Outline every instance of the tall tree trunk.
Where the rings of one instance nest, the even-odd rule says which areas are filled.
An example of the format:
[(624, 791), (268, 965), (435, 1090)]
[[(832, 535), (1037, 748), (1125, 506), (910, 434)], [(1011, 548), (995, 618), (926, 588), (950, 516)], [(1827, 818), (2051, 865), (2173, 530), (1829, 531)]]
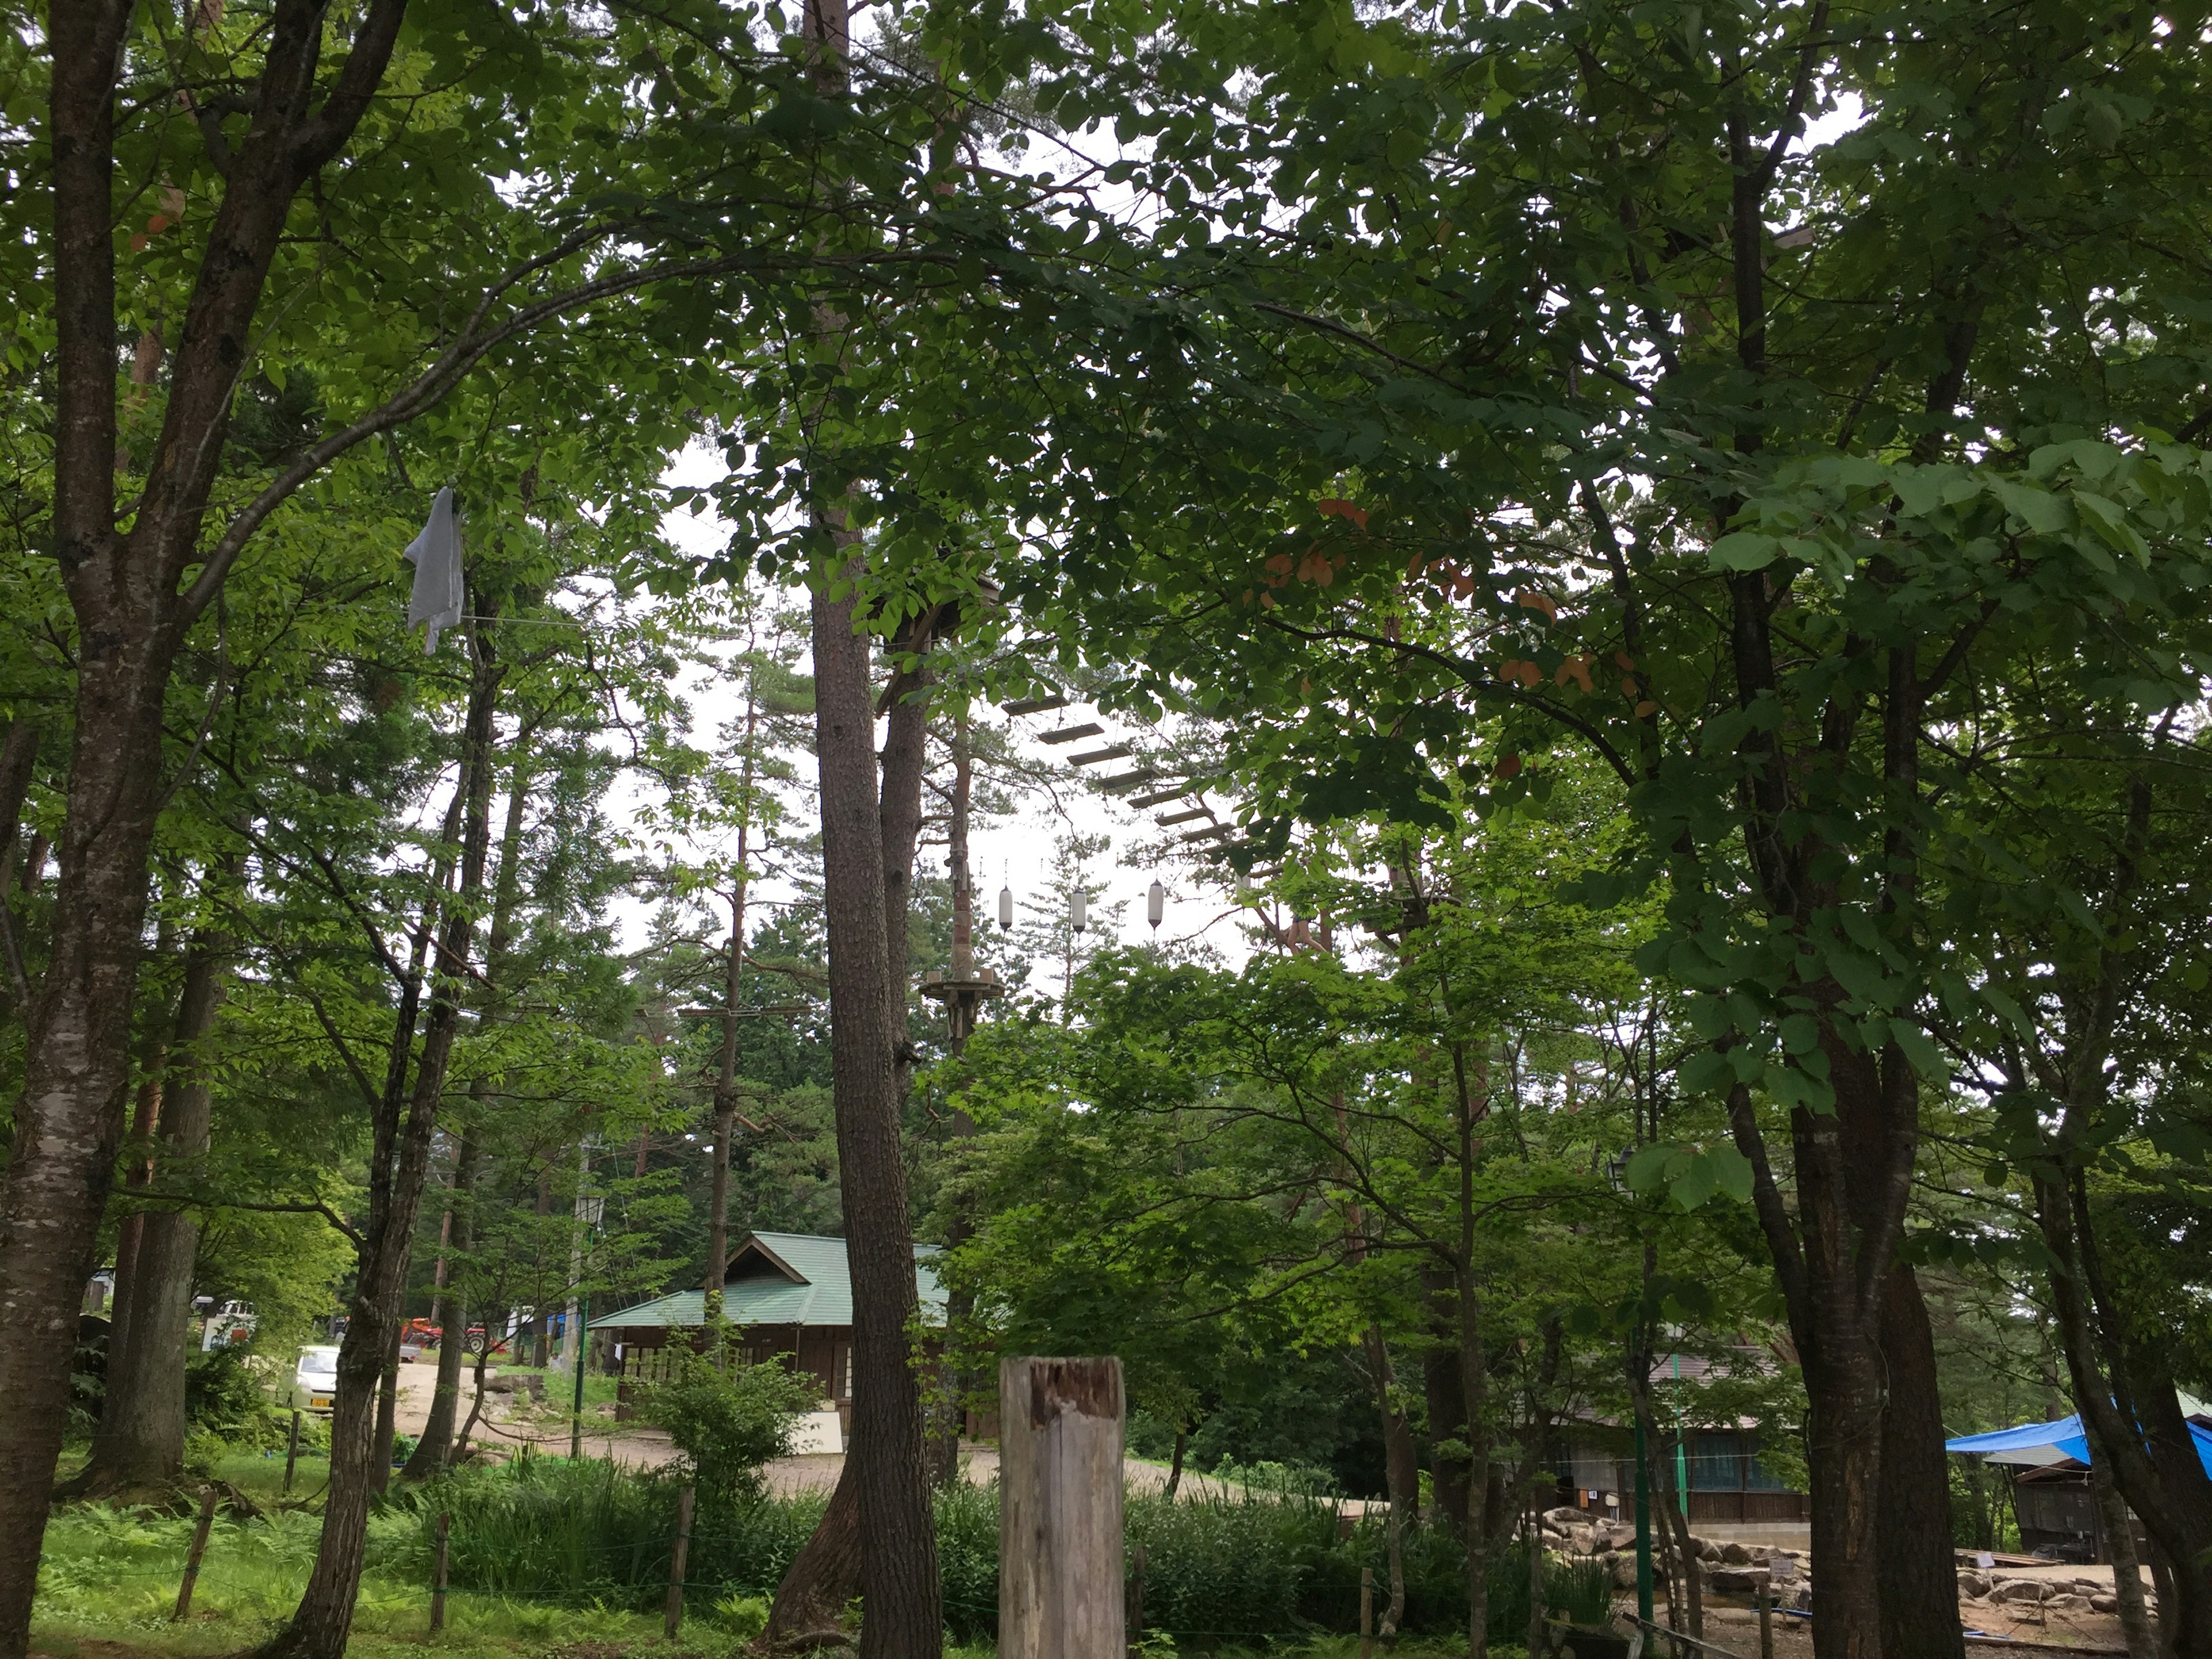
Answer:
[(404, 1285), (400, 1304), (390, 1323), (378, 1387), (369, 1476), (371, 1492), (380, 1496), (389, 1489), (397, 1435), (396, 1418), (400, 1370), (399, 1352), (404, 1334)]
[(770, 1652), (788, 1652), (807, 1645), (801, 1638), (811, 1634), (836, 1632), (842, 1613), (863, 1579), (860, 1546), (860, 1482), (850, 1448), (821, 1521), (780, 1581), (763, 1641)]
[(1883, 1659), (1964, 1659), (1963, 1630), (1960, 1619), (1948, 1464), (1932, 1330), (1913, 1269), (1901, 1261), (1892, 1267), (1881, 1308), (1879, 1339), (1887, 1387), (1882, 1414), (1877, 1555), (1881, 1582)]
[[(957, 982), (974, 980), (974, 905), (969, 837), (974, 756), (965, 706), (956, 711), (951, 744), (953, 781), (948, 822), (948, 866), (952, 889), (952, 943), (951, 978)], [(960, 1336), (975, 1313), (975, 1291), (962, 1276), (949, 1286), (936, 1402), (937, 1424), (932, 1474), (939, 1486), (951, 1486), (959, 1480), (959, 1452), (965, 1401), (975, 1380), (958, 1363)], [(947, 1184), (944, 1245), (950, 1255), (974, 1237), (973, 1206), (963, 1183), (963, 1170), (956, 1161)], [(971, 1023), (981, 1012), (980, 1000), (964, 1010), (948, 999), (948, 1052), (956, 1060), (964, 1049)], [(977, 1126), (963, 1109), (955, 1103), (950, 1109), (949, 1134), (954, 1146), (972, 1140)]]
[(846, 1475), (855, 1480), (865, 1616), (861, 1647), (863, 1659), (911, 1659), (940, 1651), (942, 1624), (930, 1489), (924, 1458), (922, 1410), (907, 1334), (918, 1307), (900, 1131), (900, 1075), (904, 1067), (902, 961), (895, 1006), (892, 944), (904, 945), (903, 913), (893, 923), (884, 852), (902, 832), (903, 804), (879, 797), (867, 636), (856, 630), (853, 599), (832, 599), (817, 586), (813, 618), (826, 927), (830, 987), (832, 1069), (842, 1200), (854, 1291), (854, 1419)]
[(1418, 1502), (1418, 1462), (1410, 1425), (1397, 1403), (1394, 1375), (1383, 1330), (1379, 1323), (1370, 1326), (1364, 1340), (1367, 1367), (1376, 1399), (1385, 1449), (1386, 1492), (1389, 1506), (1387, 1541), (1389, 1601), (1377, 1632), (1386, 1639), (1394, 1638), (1405, 1611), (1403, 1540), (1405, 1522)]
[[(533, 1322), (532, 1366), (541, 1370), (550, 1368), (551, 1358), (551, 1305), (544, 1293), (542, 1283), (536, 1298)], [(550, 1215), (552, 1171), (550, 1163), (540, 1169), (533, 1207), (533, 1215), (541, 1221)], [(541, 1226), (538, 1236), (542, 1237), (546, 1231)]]
[[(499, 853), (493, 910), (477, 998), (480, 1014), (487, 1020), (495, 1017), (520, 891), (522, 842), (535, 758), (530, 751), (528, 724), (516, 736)], [(447, 1467), (451, 1460), (459, 1377), (470, 1317), (467, 1297), (447, 1294), (441, 1298), (439, 1358), (433, 1398), (423, 1432), (401, 1474), (404, 1480), (422, 1480)], [(481, 1075), (470, 1082), (468, 1114), (462, 1125), (449, 1203), (447, 1249), (465, 1276), (473, 1241), (473, 1193), (480, 1166), (487, 1088)], [(537, 1214), (546, 1213), (548, 1182), (540, 1178)]]
[[(125, 1180), (126, 1192), (149, 1186), (155, 1170), (152, 1142), (160, 1127), (167, 1054), (174, 1030), (174, 1009), (164, 1003), (157, 1018), (149, 1020), (130, 1132), (132, 1142), (144, 1152), (130, 1164)], [(130, 1343), (131, 1283), (136, 1273), (146, 1215), (143, 1209), (133, 1208), (118, 1223), (106, 1374), (112, 1378)], [(167, 957), (173, 945), (173, 931), (166, 917), (157, 927), (155, 956)], [(89, 1462), (71, 1489), (94, 1467)]]
[[(1880, 1516), (1885, 1389), (1881, 1328), (1917, 1145), (1917, 1081), (1895, 1044), (1869, 1060), (1832, 1041), (1826, 1043), (1838, 1103), (1832, 1113), (1796, 1108), (1790, 1115), (1797, 1201), (1794, 1218), (1782, 1197), (1755, 1124), (1748, 1091), (1739, 1085), (1730, 1092), (1730, 1119), (1736, 1145), (1753, 1166), (1754, 1203), (1782, 1283), (1808, 1396), (1812, 1554), (1820, 1565), (1814, 1581), (1816, 1659), (1877, 1659), (1883, 1637)], [(1866, 1083), (1881, 1098), (1854, 1100), (1854, 1083)]]
[(1454, 1535), (1465, 1539), (1469, 1510), (1470, 1483), (1464, 1436), (1466, 1417), (1455, 1325), (1449, 1310), (1451, 1278), (1446, 1270), (1425, 1270), (1422, 1276), (1430, 1327), (1430, 1341), (1423, 1354), (1423, 1376), (1431, 1440), (1431, 1484), (1437, 1506)]
[(161, 430), (126, 529), (116, 502), (118, 322), (115, 279), (114, 113), (131, 7), (125, 0), (77, 0), (50, 8), (49, 138), (54, 210), (51, 245), (56, 307), (52, 545), (81, 641), (57, 899), (44, 982), (27, 1019), (25, 1075), (0, 1201), (0, 1659), (24, 1655), (53, 1473), (66, 1425), (73, 1327), (111, 1182), (129, 1086), (128, 1042), (147, 894), (147, 870), (161, 793), (164, 693), (187, 629), (221, 588), (229, 556), (205, 562), (200, 533), (257, 308), (295, 194), (345, 146), (382, 77), (404, 9), (404, 0), (372, 0), (352, 32), (348, 58), (318, 106), (314, 94), (327, 18), (314, 0), (277, 0), (262, 38), (263, 60), (246, 130), (230, 157), (179, 339)]
[[(73, 1486), (78, 1495), (99, 1497), (161, 1489), (181, 1475), (186, 1429), (185, 1389), (192, 1282), (200, 1226), (195, 1209), (181, 1205), (146, 1213), (136, 1267), (129, 1283), (128, 1341), (110, 1349), (104, 1407), (87, 1468)], [(208, 1149), (211, 1123), (211, 1088), (200, 1054), (224, 1000), (229, 939), (203, 927), (189, 948), (170, 1048), (175, 1070), (161, 1129), (159, 1152), (172, 1180), (181, 1180)]]
[(2181, 1659), (2212, 1659), (2212, 1477), (2206, 1474), (2161, 1355), (2133, 1348), (2125, 1340), (2114, 1310), (2100, 1306), (2091, 1215), (2080, 1188), (2045, 1172), (2035, 1176), (2037, 1220), (2053, 1261), (2048, 1280), (2061, 1348), (2068, 1364), (2075, 1406), (2111, 1455), (2112, 1477), (2152, 1540), (2154, 1573), (2162, 1558), (2166, 1572), (2159, 1587), (2160, 1646)]
[(467, 966), (489, 851), (494, 715), (501, 672), (489, 632), (495, 607), (478, 593), (469, 633), (473, 664), (461, 767), (465, 807), (459, 884), (441, 926), (430, 1012), (404, 1123), (398, 1110), (405, 1084), (403, 1051), (380, 1109), (370, 1173), (370, 1212), (358, 1252), (356, 1283), (340, 1354), (331, 1428), (331, 1475), (319, 1547), (302, 1600), (290, 1623), (260, 1650), (271, 1659), (341, 1659), (350, 1628), (362, 1565), (374, 1454), (375, 1381), (404, 1303), (412, 1233), (426, 1180), (439, 1106), (466, 989)]
[(4, 743), (0, 743), (0, 969), (5, 975), (5, 1000), (0, 1008), (27, 1011), (30, 1000), (28, 971), (21, 931), (10, 902), (10, 890), (27, 795), (34, 777), (37, 757), (43, 734), (38, 722), (20, 716), (10, 721)]
[(732, 919), (726, 974), (714, 1103), (714, 1133), (708, 1249), (702, 1301), (702, 1328), (719, 1354), (724, 1342), (722, 1325), (724, 1278), (728, 1261), (728, 1206), (732, 1144), (737, 1121), (737, 1024), (742, 997), (752, 799), (757, 768), (757, 743), (759, 710), (757, 668), (749, 677), (739, 789), (740, 810), (737, 856), (731, 899)]
[(1488, 1613), (1487, 1575), (1492, 1534), (1491, 1467), (1487, 1419), (1488, 1376), (1477, 1272), (1476, 1170), (1482, 1143), (1477, 1132), (1489, 1107), (1486, 1066), (1478, 1068), (1479, 1081), (1470, 1078), (1464, 1043), (1455, 1043), (1451, 1058), (1456, 1099), (1458, 1222), (1453, 1269), (1463, 1439), (1468, 1448), (1468, 1498), (1463, 1536), (1466, 1546), (1469, 1659), (1482, 1659), (1486, 1650)]
[[(433, 1398), (423, 1431), (401, 1473), (404, 1480), (424, 1480), (442, 1470), (450, 1462), (470, 1311), (467, 1299), (458, 1284), (450, 1282), (441, 1305), (441, 1334)], [(480, 1140), (473, 1127), (465, 1129), (457, 1150), (451, 1192), (450, 1255), (462, 1264), (460, 1284), (465, 1284), (466, 1261), (473, 1243), (473, 1191), (480, 1161)]]
[[(147, 1217), (143, 1208), (133, 1208), (118, 1224), (102, 1409), (103, 1420), (109, 1412), (131, 1409), (118, 1403), (118, 1381), (133, 1370), (133, 1317), (140, 1254)], [(150, 1184), (156, 1170), (153, 1139), (160, 1127), (167, 1048), (175, 1034), (176, 1010), (165, 1004), (149, 1026), (131, 1128), (131, 1141), (145, 1151), (130, 1164), (125, 1178), (125, 1192), (141, 1190)], [(107, 1489), (108, 1474), (100, 1455), (102, 1437), (96, 1429), (92, 1455), (78, 1474), (57, 1489), (57, 1497), (76, 1498)], [(157, 954), (167, 954), (168, 928), (165, 923), (157, 934)]]
[(2085, 1418), (2083, 1425), (2091, 1451), (2089, 1479), (2102, 1526), (2107, 1537), (2124, 1644), (2130, 1659), (2157, 1659), (2157, 1633), (2150, 1617), (2142, 1583), (2141, 1557), (2133, 1534), (2133, 1520), (2112, 1472), (2112, 1455), (2103, 1444), (2093, 1422)]

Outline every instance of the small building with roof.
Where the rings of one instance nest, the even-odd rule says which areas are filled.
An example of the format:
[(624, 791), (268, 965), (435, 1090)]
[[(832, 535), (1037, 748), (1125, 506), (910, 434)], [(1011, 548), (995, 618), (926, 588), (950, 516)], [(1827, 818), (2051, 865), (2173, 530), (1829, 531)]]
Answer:
[[(2093, 1453), (2080, 1414), (1947, 1439), (1946, 1450), (2011, 1470), (2014, 1507), (2022, 1549), (2028, 1553), (2078, 1563), (2111, 1563), (2113, 1547), (2089, 1475)], [(2212, 1475), (2212, 1404), (2182, 1393), (2178, 1401), (2202, 1465)], [(2140, 1543), (2148, 1540), (2140, 1521), (2129, 1510), (2130, 1523)], [(2164, 1455), (2154, 1447), (2148, 1449), (2154, 1460)]]
[[(828, 1407), (836, 1411), (842, 1431), (850, 1432), (852, 1394), (853, 1296), (847, 1242), (840, 1237), (755, 1231), (740, 1240), (723, 1270), (723, 1314), (738, 1330), (738, 1346), (756, 1364), (779, 1358), (815, 1378)], [(592, 1335), (619, 1382), (617, 1415), (636, 1386), (664, 1376), (676, 1352), (691, 1347), (704, 1325), (704, 1291), (696, 1288), (664, 1296), (592, 1321)], [(924, 1324), (943, 1325), (946, 1295), (930, 1262), (939, 1247), (915, 1245), (915, 1280)]]

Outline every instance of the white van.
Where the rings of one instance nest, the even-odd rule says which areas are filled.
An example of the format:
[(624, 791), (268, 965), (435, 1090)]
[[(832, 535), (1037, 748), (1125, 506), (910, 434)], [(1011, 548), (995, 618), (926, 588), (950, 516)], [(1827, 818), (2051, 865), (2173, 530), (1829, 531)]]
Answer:
[(293, 1405), (300, 1408), (325, 1413), (331, 1409), (337, 1387), (337, 1365), (340, 1350), (337, 1346), (305, 1347), (301, 1350), (295, 1367)]

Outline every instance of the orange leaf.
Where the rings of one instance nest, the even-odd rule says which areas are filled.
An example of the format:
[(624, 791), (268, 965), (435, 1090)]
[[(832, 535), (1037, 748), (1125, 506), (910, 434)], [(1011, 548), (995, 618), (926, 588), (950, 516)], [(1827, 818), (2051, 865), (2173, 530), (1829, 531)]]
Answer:
[(1522, 769), (1522, 758), (1516, 754), (1508, 752), (1498, 762), (1494, 769), (1494, 775), (1500, 779), (1510, 779), (1516, 775)]
[(1638, 687), (1633, 678), (1625, 677), (1620, 682), (1620, 690), (1625, 696), (1633, 698), (1638, 695)]
[(1585, 655), (1570, 659), (1561, 664), (1555, 674), (1555, 684), (1564, 688), (1571, 678), (1577, 682), (1584, 692), (1593, 690), (1590, 672), (1590, 658)]
[(1625, 652), (1615, 652), (1614, 656), (1614, 662), (1625, 671), (1632, 671), (1634, 667), (1633, 659)]
[(1539, 611), (1555, 620), (1558, 613), (1558, 605), (1549, 595), (1533, 588), (1525, 588), (1516, 592), (1516, 601), (1523, 607)]
[(1647, 717), (1656, 711), (1658, 705), (1654, 702), (1648, 700), (1638, 702), (1635, 709), (1635, 714), (1640, 718)]
[(1317, 504), (1322, 515), (1344, 518), (1363, 532), (1366, 529), (1369, 519), (1368, 512), (1349, 501), (1340, 498), (1322, 498)]

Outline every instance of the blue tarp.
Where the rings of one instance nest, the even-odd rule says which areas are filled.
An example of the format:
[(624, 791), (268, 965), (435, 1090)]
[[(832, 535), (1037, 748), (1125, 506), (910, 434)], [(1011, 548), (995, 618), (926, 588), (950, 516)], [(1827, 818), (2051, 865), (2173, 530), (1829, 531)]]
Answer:
[[(2067, 1459), (2086, 1465), (2092, 1460), (2081, 1421), (2078, 1414), (2051, 1422), (2028, 1425), (1947, 1440), (1946, 1451), (1981, 1455), (1999, 1462), (2040, 1464)], [(2212, 1474), (2212, 1428), (2192, 1421), (2190, 1428), (2208, 1474)]]
[(1948, 1452), (1984, 1455), (2057, 1447), (2061, 1442), (2081, 1437), (2084, 1431), (2079, 1414), (2051, 1422), (2023, 1425), (1948, 1440), (1945, 1446)]
[[(2192, 1423), (2191, 1428), (2199, 1457), (2209, 1474), (2212, 1474), (2212, 1430), (2202, 1425)], [(2085, 1464), (2091, 1461), (2086, 1437), (2078, 1433), (2067, 1439), (2054, 1443), (2058, 1449), (2066, 1456)]]

